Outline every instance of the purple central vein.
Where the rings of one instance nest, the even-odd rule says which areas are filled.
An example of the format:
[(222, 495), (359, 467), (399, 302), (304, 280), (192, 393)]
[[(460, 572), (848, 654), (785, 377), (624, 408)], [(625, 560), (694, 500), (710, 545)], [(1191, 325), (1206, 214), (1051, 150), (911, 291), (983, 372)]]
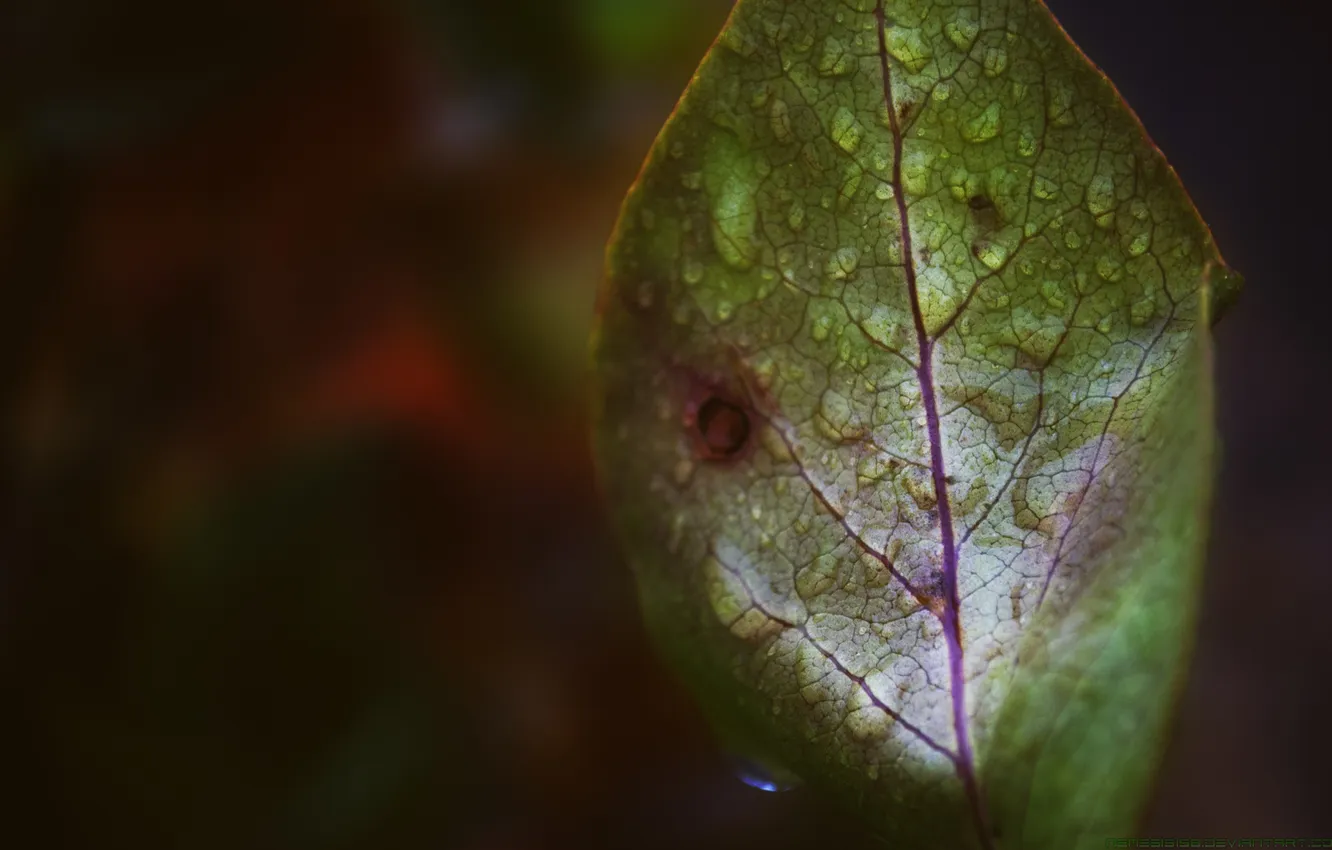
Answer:
[(993, 847), (985, 810), (976, 778), (974, 758), (970, 743), (965, 703), (965, 690), (958, 587), (958, 561), (943, 453), (940, 420), (932, 373), (932, 342), (926, 330), (920, 304), (906, 200), (901, 177), (903, 149), (903, 138), (892, 90), (884, 0), (878, 0), (874, 13), (877, 20), (882, 82), (894, 149), (891, 181), (899, 220), (902, 256), (919, 349), (919, 363), (916, 368), (921, 389), (930, 445), (932, 470), (942, 539), (944, 604), (940, 617), (948, 649), (953, 719), (959, 757), (954, 764), (967, 796), (982, 846), (988, 850)]

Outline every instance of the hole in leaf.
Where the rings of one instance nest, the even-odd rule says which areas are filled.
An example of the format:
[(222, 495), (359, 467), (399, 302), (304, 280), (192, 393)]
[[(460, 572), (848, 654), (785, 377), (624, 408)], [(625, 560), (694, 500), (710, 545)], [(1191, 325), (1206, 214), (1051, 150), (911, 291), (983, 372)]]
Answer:
[(749, 414), (741, 407), (718, 396), (711, 396), (699, 406), (695, 422), (698, 442), (705, 459), (720, 460), (734, 457), (746, 447), (751, 431)]

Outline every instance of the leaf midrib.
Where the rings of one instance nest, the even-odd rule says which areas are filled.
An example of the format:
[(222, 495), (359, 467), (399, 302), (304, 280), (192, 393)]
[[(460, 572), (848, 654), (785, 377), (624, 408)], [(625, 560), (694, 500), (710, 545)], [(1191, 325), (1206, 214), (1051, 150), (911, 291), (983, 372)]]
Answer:
[(986, 809), (977, 781), (965, 707), (965, 686), (960, 624), (960, 601), (958, 593), (958, 558), (944, 461), (940, 421), (932, 371), (933, 342), (926, 330), (919, 297), (915, 261), (902, 178), (903, 136), (893, 95), (890, 56), (887, 45), (887, 21), (884, 0), (878, 0), (873, 13), (876, 19), (883, 90), (892, 138), (893, 156), (891, 183), (898, 214), (902, 256), (919, 351), (916, 373), (920, 385), (930, 447), (932, 473), (938, 511), (943, 553), (943, 576), (944, 606), (940, 617), (949, 655), (950, 691), (958, 756), (954, 763), (968, 799), (979, 838), (985, 850), (993, 848)]

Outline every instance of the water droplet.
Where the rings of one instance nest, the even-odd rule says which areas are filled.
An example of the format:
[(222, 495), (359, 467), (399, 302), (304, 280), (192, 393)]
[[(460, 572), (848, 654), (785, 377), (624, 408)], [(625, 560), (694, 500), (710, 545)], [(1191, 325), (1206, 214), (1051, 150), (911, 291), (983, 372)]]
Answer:
[(886, 183), (881, 183), (876, 187), (875, 194), (876, 198), (882, 201), (887, 201), (893, 198), (893, 190), (891, 184), (884, 182)]
[(750, 57), (755, 51), (756, 47), (752, 39), (737, 26), (733, 25), (723, 31), (719, 39), (722, 45), (739, 55), (746, 58)]
[(825, 314), (815, 319), (811, 325), (811, 337), (814, 341), (819, 342), (826, 341), (829, 335), (832, 322), (831, 317)]
[(898, 401), (901, 408), (905, 411), (909, 411), (915, 408), (920, 401), (921, 397), (921, 392), (918, 386), (914, 384), (904, 384), (899, 390), (899, 394)]
[[(751, 759), (733, 756), (732, 765), (736, 776), (743, 783), (758, 790), (771, 793), (789, 791), (800, 786), (801, 782), (798, 777), (783, 768), (769, 767)], [(780, 713), (780, 709), (774, 704), (774, 713)]]
[(912, 74), (921, 72), (933, 56), (928, 44), (921, 36), (919, 30), (895, 27), (888, 32), (886, 40), (889, 53), (896, 59)]
[(928, 193), (930, 179), (934, 157), (929, 151), (921, 149), (910, 149), (903, 155), (902, 170), (903, 189), (910, 195), (922, 196)]
[(1134, 199), (1131, 204), (1130, 209), (1134, 218), (1140, 221), (1145, 221), (1149, 216), (1149, 208), (1146, 202), (1141, 199)]
[(702, 173), (697, 171), (687, 172), (681, 175), (681, 181), (683, 186), (687, 189), (692, 190), (696, 190), (700, 188), (702, 184)]
[(1121, 276), (1122, 268), (1122, 263), (1114, 256), (1108, 254), (1102, 256), (1097, 263), (1097, 273), (1104, 281), (1111, 282), (1118, 280)]
[(679, 141), (675, 141), (671, 145), (669, 152), (671, 157), (675, 159), (680, 159), (685, 154), (685, 147), (683, 142)]
[(715, 319), (719, 322), (726, 322), (734, 315), (734, 304), (727, 300), (721, 300), (716, 303), (714, 313)]
[(1133, 303), (1130, 310), (1130, 314), (1133, 325), (1140, 327), (1146, 325), (1155, 317), (1156, 311), (1156, 306), (1155, 299), (1149, 295)]
[(858, 149), (862, 134), (862, 131), (853, 112), (848, 108), (844, 106), (838, 108), (834, 114), (830, 128), (830, 134), (834, 142), (848, 153), (853, 153)]
[(991, 271), (997, 271), (1006, 263), (1009, 253), (1005, 247), (997, 243), (986, 242), (976, 245), (976, 255)]
[(1109, 174), (1096, 174), (1088, 186), (1086, 197), (1087, 208), (1095, 216), (1100, 216), (1111, 210), (1114, 205), (1114, 180)]
[(945, 80), (938, 83), (933, 90), (931, 96), (936, 102), (943, 102), (948, 100), (952, 92), (952, 85), (950, 81)]
[(857, 269), (860, 256), (858, 249), (852, 246), (847, 246), (837, 250), (829, 259), (826, 269), (828, 276), (835, 280), (847, 279)]
[(995, 138), (1002, 128), (1002, 107), (998, 101), (991, 103), (982, 113), (967, 123), (963, 129), (963, 138), (973, 143), (979, 143)]
[(874, 171), (883, 172), (888, 171), (888, 165), (892, 165), (892, 153), (888, 150), (887, 145), (879, 145), (879, 147), (874, 149)]
[(1018, 145), (1018, 152), (1020, 156), (1027, 157), (1033, 156), (1036, 152), (1036, 139), (1030, 130), (1024, 129), (1019, 136)]
[(839, 210), (844, 210), (857, 193), (865, 173), (859, 165), (853, 162), (848, 165), (844, 174), (844, 179), (837, 198)]
[(758, 221), (756, 198), (757, 182), (746, 178), (752, 176), (739, 172), (730, 172), (720, 181), (720, 185), (707, 187), (711, 202), (711, 228), (713, 245), (721, 259), (731, 268), (742, 271), (748, 270), (757, 258), (758, 247), (754, 237)]
[(690, 257), (685, 260), (682, 265), (682, 278), (687, 285), (695, 285), (702, 281), (705, 269), (702, 263), (695, 258)]
[(1042, 285), (1042, 294), (1047, 304), (1057, 310), (1062, 310), (1066, 305), (1065, 294), (1059, 282), (1054, 280), (1047, 280)]
[(820, 403), (820, 423), (824, 428), (825, 435), (834, 440), (838, 440), (843, 437), (852, 420), (852, 412), (850, 402), (843, 396), (833, 391), (829, 391), (824, 393)]
[(783, 142), (789, 141), (792, 135), (792, 129), (788, 106), (784, 100), (774, 99), (771, 104), (769, 112), (771, 128), (778, 141)]
[(951, 42), (960, 50), (964, 52), (969, 51), (979, 32), (979, 22), (971, 15), (975, 14), (969, 10), (958, 18), (945, 24), (945, 33)]
[(1063, 127), (1074, 123), (1073, 105), (1074, 91), (1068, 83), (1057, 80), (1052, 80), (1048, 87), (1047, 117), (1052, 124)]
[(1008, 66), (1008, 54), (1003, 48), (995, 47), (986, 47), (984, 54), (982, 64), (984, 75), (991, 77), (998, 77)]
[(790, 228), (794, 231), (802, 230), (805, 222), (805, 209), (801, 200), (798, 198), (793, 201), (787, 216), (787, 221)]
[(840, 41), (829, 35), (825, 40), (822, 54), (816, 66), (819, 74), (826, 76), (840, 76), (850, 73), (854, 65), (854, 57), (848, 52)]
[(1131, 256), (1135, 257), (1140, 256), (1146, 252), (1150, 247), (1151, 243), (1151, 235), (1148, 233), (1141, 233), (1134, 237), (1128, 249)]
[(1068, 248), (1072, 250), (1078, 249), (1082, 243), (1081, 237), (1075, 230), (1070, 230), (1065, 232), (1065, 243)]
[(1039, 175), (1035, 180), (1033, 192), (1037, 197), (1043, 200), (1050, 200), (1056, 197), (1058, 190), (1058, 186), (1050, 179)]

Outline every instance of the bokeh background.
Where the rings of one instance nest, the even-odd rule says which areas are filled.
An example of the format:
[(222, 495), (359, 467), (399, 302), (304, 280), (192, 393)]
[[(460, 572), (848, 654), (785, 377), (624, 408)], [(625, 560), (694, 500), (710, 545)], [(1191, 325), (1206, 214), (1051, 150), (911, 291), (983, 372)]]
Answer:
[[(630, 583), (598, 508), (584, 434), (585, 349), (604, 241), (644, 152), (730, 9), (727, 0), (242, 0), (194, 5), (156, 0), (6, 0), (0, 7), (0, 790), (0, 847), (27, 848), (802, 848), (877, 845), (812, 793), (765, 794), (738, 783), (686, 694), (648, 650)], [(1049, 0), (1053, 11), (1120, 88), (1174, 164), (1249, 288), (1217, 332), (1223, 460), (1197, 658), (1144, 833), (1212, 836), (1331, 835), (1332, 634), (1325, 611), (1332, 594), (1329, 366), (1329, 53), (1318, 3)]]

